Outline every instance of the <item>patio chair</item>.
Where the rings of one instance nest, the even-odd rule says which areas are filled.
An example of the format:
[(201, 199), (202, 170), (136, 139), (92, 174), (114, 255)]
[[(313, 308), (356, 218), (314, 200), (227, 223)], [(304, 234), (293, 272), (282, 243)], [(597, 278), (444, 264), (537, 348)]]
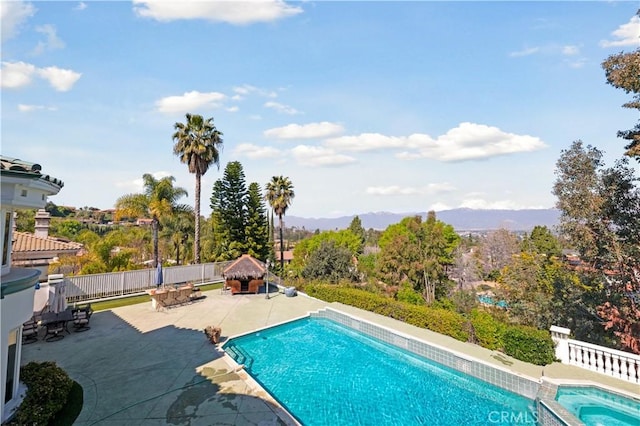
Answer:
[(76, 332), (81, 332), (86, 331), (90, 329), (89, 324), (90, 318), (93, 312), (92, 308), (90, 303), (88, 305), (80, 309), (75, 310), (73, 315), (74, 319), (74, 328)]
[(27, 344), (32, 343), (38, 341), (38, 337), (39, 327), (35, 317), (33, 317), (23, 324), (22, 334), (23, 344)]

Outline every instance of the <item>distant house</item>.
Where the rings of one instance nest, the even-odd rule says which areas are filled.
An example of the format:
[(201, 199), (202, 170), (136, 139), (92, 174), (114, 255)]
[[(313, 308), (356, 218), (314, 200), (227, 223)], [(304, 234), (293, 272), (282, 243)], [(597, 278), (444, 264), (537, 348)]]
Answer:
[(23, 399), (25, 387), (20, 382), (20, 374), (22, 339), (22, 325), (33, 316), (35, 287), (41, 274), (40, 269), (17, 267), (12, 264), (12, 247), (14, 243), (13, 231), (14, 214), (19, 209), (40, 209), (46, 205), (48, 196), (57, 194), (63, 186), (62, 181), (42, 173), (40, 164), (30, 163), (18, 159), (0, 156), (0, 232), (0, 247), (2, 254), (0, 289), (0, 351), (1, 355), (0, 384), (0, 422), (3, 423), (11, 417)]
[(69, 255), (80, 255), (83, 251), (83, 244), (68, 241), (58, 238), (48, 236), (50, 220), (50, 214), (43, 209), (39, 209), (35, 217), (36, 222), (34, 234), (14, 231), (13, 235), (12, 254), (11, 266), (37, 268), (41, 273), (41, 279), (45, 280), (48, 273), (49, 265), (62, 256)]
[(139, 226), (151, 226), (153, 222), (153, 219), (144, 218), (140, 218), (136, 220), (135, 224)]
[[(288, 250), (283, 252), (283, 257), (285, 265), (286, 264), (290, 264), (293, 259), (293, 252), (292, 250)], [(278, 263), (280, 263), (280, 251), (276, 251), (275, 256), (277, 264)]]

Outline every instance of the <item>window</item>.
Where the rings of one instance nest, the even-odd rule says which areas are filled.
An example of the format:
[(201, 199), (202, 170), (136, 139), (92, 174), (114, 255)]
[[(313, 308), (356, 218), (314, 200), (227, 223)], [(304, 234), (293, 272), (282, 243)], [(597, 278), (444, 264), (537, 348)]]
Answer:
[(26, 191), (28, 190), (24, 189), (21, 192), (21, 196), (23, 197), (27, 197), (28, 192)]
[(16, 368), (17, 364), (16, 360), (17, 348), (17, 340), (18, 330), (14, 329), (9, 333), (8, 340), (8, 350), (6, 378), (5, 399), (5, 404), (12, 399), (14, 395), (14, 387), (16, 376)]

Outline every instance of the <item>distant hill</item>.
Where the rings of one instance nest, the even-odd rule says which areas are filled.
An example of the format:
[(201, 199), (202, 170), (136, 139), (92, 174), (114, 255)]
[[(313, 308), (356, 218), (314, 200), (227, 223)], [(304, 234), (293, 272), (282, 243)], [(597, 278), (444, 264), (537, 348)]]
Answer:
[[(546, 226), (551, 229), (559, 223), (560, 211), (553, 209), (494, 210), (483, 210), (461, 208), (436, 212), (438, 219), (453, 226), (458, 231), (482, 231), (503, 228), (513, 231), (528, 231), (537, 225)], [(347, 228), (355, 215), (333, 218), (307, 218), (292, 216), (284, 216), (285, 227), (304, 228), (308, 230), (331, 230)], [(426, 213), (409, 213), (372, 212), (358, 215), (365, 229), (372, 228), (382, 230), (391, 224), (397, 223), (405, 217), (419, 215), (426, 219)]]

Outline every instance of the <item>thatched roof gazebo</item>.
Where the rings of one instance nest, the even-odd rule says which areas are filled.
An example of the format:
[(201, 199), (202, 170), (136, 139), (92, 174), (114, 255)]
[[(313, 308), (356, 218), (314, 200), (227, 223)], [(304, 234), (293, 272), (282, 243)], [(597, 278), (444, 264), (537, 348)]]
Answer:
[(223, 272), (223, 276), (225, 279), (225, 286), (231, 289), (231, 294), (242, 293), (258, 293), (259, 289), (264, 283), (264, 277), (266, 273), (266, 267), (264, 263), (247, 254), (246, 253), (229, 265)]

